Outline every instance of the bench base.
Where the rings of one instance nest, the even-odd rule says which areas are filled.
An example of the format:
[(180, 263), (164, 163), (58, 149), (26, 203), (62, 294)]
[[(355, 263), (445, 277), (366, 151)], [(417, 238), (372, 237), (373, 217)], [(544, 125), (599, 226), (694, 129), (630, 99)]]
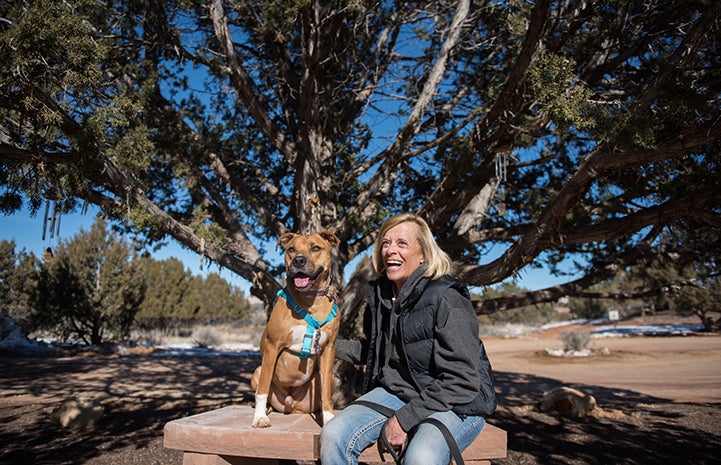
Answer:
[[(248, 405), (227, 407), (172, 421), (166, 424), (164, 430), (164, 447), (183, 451), (183, 465), (277, 465), (281, 460), (314, 461), (319, 458), (321, 428), (312, 416), (307, 414), (283, 414), (274, 412), (270, 414), (272, 426), (268, 428), (251, 428), (254, 408)], [(507, 435), (505, 431), (487, 423), (481, 434), (463, 453), (464, 460), (470, 465), (490, 465), (489, 459), (506, 457)], [(377, 449), (372, 445), (361, 454), (360, 461), (364, 463), (384, 463)]]
[[(232, 457), (184, 452), (182, 465), (279, 465), (281, 460), (273, 459), (268, 459), (241, 457)], [(474, 465), (491, 465), (490, 461), (485, 460), (475, 461), (477, 460), (469, 461), (468, 462)], [(387, 465), (392, 462), (387, 461), (385, 462), (362, 462), (360, 463), (371, 465), (380, 464)]]

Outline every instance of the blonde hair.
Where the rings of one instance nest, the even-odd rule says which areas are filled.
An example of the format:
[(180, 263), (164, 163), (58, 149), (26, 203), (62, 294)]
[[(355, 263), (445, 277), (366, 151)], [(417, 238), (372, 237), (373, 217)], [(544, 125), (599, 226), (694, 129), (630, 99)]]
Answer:
[(451, 268), (451, 260), (447, 253), (438, 246), (428, 225), (424, 219), (412, 213), (403, 213), (391, 217), (386, 220), (381, 227), (375, 242), (372, 254), (372, 263), (375, 274), (379, 277), (383, 275), (384, 267), (381, 244), (387, 231), (401, 223), (410, 222), (414, 223), (418, 226), (419, 232), (417, 239), (421, 247), (424, 258), (424, 262), (426, 269), (423, 275), (434, 280), (450, 272)]

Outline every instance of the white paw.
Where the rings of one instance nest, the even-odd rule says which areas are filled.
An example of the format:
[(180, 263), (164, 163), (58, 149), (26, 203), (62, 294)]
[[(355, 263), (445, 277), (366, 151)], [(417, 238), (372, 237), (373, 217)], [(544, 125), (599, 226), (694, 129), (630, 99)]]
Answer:
[(332, 412), (328, 411), (323, 411), (323, 415), (322, 413), (323, 419), (323, 423), (324, 425), (328, 423), (334, 416), (334, 415)]
[(255, 406), (253, 419), (252, 423), (252, 427), (257, 428), (263, 428), (271, 426), (270, 420), (267, 414), (267, 395), (260, 394), (256, 394), (255, 399), (256, 403)]
[(259, 416), (255, 415), (254, 416), (252, 423), (252, 427), (257, 428), (263, 428), (271, 426), (271, 423), (269, 418), (267, 415), (263, 415)]

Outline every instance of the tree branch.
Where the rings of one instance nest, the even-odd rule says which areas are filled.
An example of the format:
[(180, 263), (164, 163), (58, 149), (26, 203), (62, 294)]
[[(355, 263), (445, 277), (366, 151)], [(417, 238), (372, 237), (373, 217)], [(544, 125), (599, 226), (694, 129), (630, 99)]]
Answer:
[(382, 151), (384, 160), (364, 191), (359, 194), (353, 206), (349, 208), (346, 216), (372, 217), (378, 207), (370, 201), (380, 195), (387, 195), (396, 176), (398, 164), (400, 163), (402, 154), (407, 148), (411, 137), (417, 133), (424, 113), (437, 89), (445, 71), (450, 54), (457, 43), (465, 21), (468, 15), (470, 4), (470, 0), (460, 0), (444, 42), (420, 94), (409, 116), (392, 144)]
[(272, 145), (282, 153), (292, 166), (297, 156), (297, 150), (294, 142), (288, 139), (280, 129), (274, 124), (261, 100), (254, 91), (254, 84), (242, 65), (236, 52), (228, 25), (228, 21), (221, 0), (212, 0), (209, 5), (210, 15), (216, 37), (227, 60), (231, 79), (234, 87), (244, 104)]
[(9, 162), (17, 162), (34, 164), (38, 164), (42, 163), (47, 164), (71, 163), (79, 160), (79, 155), (75, 152), (39, 152), (31, 151), (5, 143), (0, 143), (0, 161)]
[(570, 208), (582, 198), (593, 181), (605, 170), (618, 169), (684, 156), (691, 148), (721, 139), (721, 121), (714, 121), (705, 126), (694, 128), (693, 132), (681, 135), (662, 145), (666, 150), (653, 149), (622, 153), (609, 150), (606, 144), (599, 144), (590, 154), (563, 186), (555, 197), (549, 203), (535, 223), (533, 229), (525, 234), (500, 257), (492, 263), (481, 267), (473, 265), (464, 267), (460, 274), (469, 284), (484, 285), (500, 281), (505, 277), (516, 273), (535, 258), (556, 237), (560, 237), (560, 226)]
[[(502, 138), (501, 129), (497, 130), (492, 134), (488, 134), (489, 128), (503, 120), (502, 113), (512, 110), (508, 106), (511, 98), (521, 84), (534, 55), (541, 41), (541, 35), (545, 25), (550, 6), (549, 0), (541, 0), (534, 3), (528, 29), (520, 52), (508, 76), (489, 110), (475, 126), (472, 132), (472, 138), (476, 153), (484, 153), (493, 152), (496, 142)], [(440, 182), (419, 213), (426, 218), (433, 227), (444, 222), (461, 205), (476, 195), (487, 183), (490, 178), (490, 167), (493, 161), (488, 159), (475, 171), (472, 179), (459, 186), (458, 181), (467, 172), (465, 164), (460, 164), (446, 176)], [(451, 204), (447, 201), (451, 196), (456, 201)], [(448, 192), (455, 192), (452, 196)], [(506, 124), (501, 127), (506, 128)]]

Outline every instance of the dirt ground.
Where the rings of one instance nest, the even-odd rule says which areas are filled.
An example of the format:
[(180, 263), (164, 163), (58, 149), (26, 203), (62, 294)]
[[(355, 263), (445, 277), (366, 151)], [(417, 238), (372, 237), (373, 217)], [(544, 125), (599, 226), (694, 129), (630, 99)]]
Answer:
[[(552, 332), (533, 337), (484, 339), (494, 370), (500, 407), (489, 421), (509, 431), (509, 456), (505, 459), (494, 461), (494, 465), (607, 464), (721, 464), (721, 336), (607, 338), (595, 340), (594, 353), (588, 357), (557, 357), (548, 355), (545, 350), (562, 348), (559, 336)], [(228, 405), (253, 401), (248, 378), (260, 360), (254, 357), (228, 356), (204, 357), (176, 357), (153, 354), (105, 355), (94, 353), (35, 356), (0, 353), (0, 464), (71, 465), (181, 465), (180, 453), (162, 447), (163, 425), (170, 420)], [(540, 412), (535, 408), (544, 392), (559, 386), (571, 386), (595, 396), (599, 404), (593, 416), (582, 419), (571, 419)], [(67, 431), (51, 419), (51, 413), (65, 398), (88, 397), (98, 400), (106, 409), (100, 423), (90, 431)]]

